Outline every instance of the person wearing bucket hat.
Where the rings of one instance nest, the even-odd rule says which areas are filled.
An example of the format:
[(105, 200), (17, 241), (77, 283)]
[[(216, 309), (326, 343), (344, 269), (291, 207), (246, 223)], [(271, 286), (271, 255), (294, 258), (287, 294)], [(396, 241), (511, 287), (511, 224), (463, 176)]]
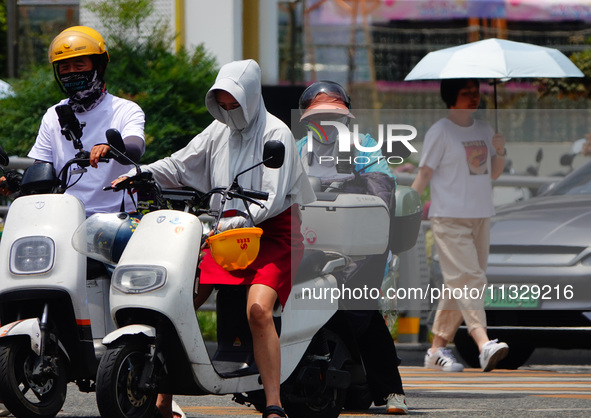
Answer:
[[(338, 130), (333, 126), (319, 124), (323, 121), (338, 122), (348, 126), (355, 117), (351, 111), (351, 103), (349, 95), (341, 85), (333, 81), (323, 80), (314, 83), (304, 90), (299, 100), (300, 122), (305, 124), (311, 134), (304, 137), (297, 142), (298, 151), (307, 174), (319, 178), (326, 185), (335, 180), (343, 181), (354, 177), (353, 170), (366, 173), (380, 172), (385, 174), (389, 177), (394, 178), (383, 155), (380, 150), (369, 152), (357, 150), (355, 146), (350, 147), (354, 155), (339, 153), (337, 145)], [(369, 135), (360, 135), (359, 142), (361, 146), (367, 148), (375, 146), (377, 142)], [(374, 161), (378, 159), (377, 163), (369, 165), (365, 161)]]
[[(473, 118), (480, 101), (479, 81), (475, 79), (444, 79), (441, 83), (441, 96), (449, 111), (447, 117), (440, 119), (427, 131), (419, 164), (419, 173), (411, 185), (420, 195), (430, 183), (431, 202), (429, 213), (434, 242), (438, 253), (445, 287), (454, 295), (456, 289), (482, 289), (487, 283), (486, 272), (489, 249), (490, 217), (495, 214), (492, 198), (492, 181), (500, 176), (503, 170), (506, 152), (504, 136), (494, 131), (485, 121)], [(439, 300), (432, 328), (434, 336), (431, 348), (427, 351), (424, 361), (425, 367), (451, 372), (462, 372), (464, 366), (456, 360), (447, 345), (453, 338), (463, 320), (480, 351), (480, 364), (484, 373), (491, 370), (508, 354), (509, 348), (506, 343), (488, 339), (484, 299), (469, 297), (463, 292), (464, 296), (443, 298)]]
[(339, 84), (335, 82), (324, 80), (325, 81), (316, 82), (309, 86), (301, 95), (299, 101), (299, 107), (302, 112), (300, 122), (315, 114), (324, 114), (329, 113), (342, 115), (352, 118), (354, 117), (350, 110), (351, 105), (349, 96), (343, 87)]
[(133, 102), (107, 93), (105, 75), (110, 58), (104, 39), (97, 30), (84, 26), (74, 26), (64, 30), (55, 37), (50, 45), (48, 54), (58, 86), (68, 97), (48, 109), (42, 119), (40, 128), (34, 144), (27, 156), (39, 162), (50, 162), (58, 173), (66, 162), (75, 156), (78, 151), (62, 133), (57, 107), (61, 105), (68, 105), (81, 126), (80, 131), (80, 140), (85, 150), (90, 150), (90, 162), (93, 169), (88, 171), (65, 192), (74, 195), (84, 203), (87, 216), (97, 213), (120, 212), (123, 200), (125, 208), (134, 208), (131, 197), (120, 193), (107, 193), (102, 190), (102, 186), (108, 186), (111, 179), (129, 171), (126, 167), (114, 160), (106, 164), (98, 164), (99, 157), (104, 157), (111, 147), (106, 142), (105, 132), (110, 128), (116, 129), (121, 133), (126, 149), (126, 155), (138, 162), (145, 149), (144, 136), (145, 115), (141, 108)]
[[(302, 94), (299, 101), (300, 121), (308, 126), (309, 134), (297, 142), (298, 151), (302, 162), (309, 176), (320, 178), (322, 184), (327, 185), (335, 181), (355, 182), (353, 170), (377, 174), (371, 177), (366, 177), (366, 181), (377, 181), (384, 182), (388, 197), (396, 190), (394, 177), (380, 150), (365, 154), (354, 147), (353, 156), (338, 155), (337, 147), (336, 132), (323, 124), (325, 136), (313, 125), (327, 120), (338, 121), (348, 126), (350, 120), (355, 117), (351, 112), (351, 101), (345, 89), (336, 82), (324, 80), (311, 84)], [(400, 362), (393, 340), (382, 316), (378, 309), (371, 310), (346, 306), (335, 318), (334, 325), (344, 333), (352, 335), (358, 346), (366, 372), (371, 397), (376, 406), (386, 405), (386, 412), (392, 414), (408, 414), (408, 408), (398, 367)], [(373, 287), (380, 286), (387, 266), (388, 250), (384, 254), (368, 257), (364, 260), (353, 262), (341, 275), (340, 280), (348, 285), (363, 287), (369, 283)], [(342, 165), (341, 161), (361, 155), (369, 157), (371, 162), (379, 156), (380, 163), (367, 167), (368, 162)], [(366, 147), (374, 146), (377, 142), (369, 135), (360, 135), (360, 143)], [(368, 193), (368, 189), (356, 191), (360, 193)], [(330, 157), (338, 157), (337, 163)]]
[[(216, 119), (184, 148), (163, 159), (141, 168), (153, 173), (154, 180), (165, 188), (187, 186), (202, 192), (231, 184), (236, 174), (260, 162), (264, 143), (277, 139), (285, 145), (285, 159), (281, 168), (273, 169), (261, 165), (241, 175), (239, 179), (241, 187), (268, 192), (269, 198), (262, 208), (254, 204), (248, 205), (255, 225), (263, 230), (260, 242), (260, 251), (252, 263), (244, 268), (228, 271), (218, 265), (208, 251), (200, 264), (200, 282), (195, 303), (197, 307), (207, 299), (215, 283), (247, 285), (247, 317), (253, 338), (254, 358), (260, 373), (267, 404), (264, 416), (276, 418), (286, 415), (281, 408), (280, 391), (280, 371), (281, 365), (279, 339), (274, 326), (272, 313), (277, 301), (284, 306), (291, 290), (291, 279), (303, 255), (303, 237), (300, 231), (301, 221), (299, 205), (312, 202), (316, 197), (300, 162), (292, 133), (286, 125), (266, 110), (262, 95), (261, 69), (255, 60), (233, 61), (222, 66), (205, 99), (207, 110)], [(238, 215), (223, 219), (219, 229), (228, 230), (245, 226), (247, 219)], [(157, 404), (165, 418), (171, 418), (171, 395), (160, 394)], [(238, 198), (226, 202), (225, 210), (242, 210), (244, 205)], [(212, 207), (219, 205), (218, 199), (210, 201)], [(113, 185), (123, 180), (125, 177), (113, 180)], [(132, 170), (126, 176), (136, 173)]]

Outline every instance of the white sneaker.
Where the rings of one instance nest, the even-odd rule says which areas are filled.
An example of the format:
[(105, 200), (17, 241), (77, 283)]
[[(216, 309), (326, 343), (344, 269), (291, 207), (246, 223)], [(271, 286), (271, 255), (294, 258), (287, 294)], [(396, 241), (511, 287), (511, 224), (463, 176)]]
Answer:
[(463, 372), (464, 367), (461, 363), (457, 362), (450, 349), (443, 347), (441, 347), (432, 355), (429, 349), (425, 356), (424, 362), (424, 366), (427, 368), (436, 369), (448, 372)]
[(479, 356), (480, 364), (484, 372), (487, 372), (495, 368), (498, 362), (507, 356), (509, 349), (508, 345), (503, 342), (499, 343), (498, 339), (487, 341), (483, 347), (481, 352)]
[(406, 401), (405, 395), (401, 394), (391, 394), (385, 399), (387, 400), (386, 411), (387, 414), (406, 415), (408, 414), (408, 407)]

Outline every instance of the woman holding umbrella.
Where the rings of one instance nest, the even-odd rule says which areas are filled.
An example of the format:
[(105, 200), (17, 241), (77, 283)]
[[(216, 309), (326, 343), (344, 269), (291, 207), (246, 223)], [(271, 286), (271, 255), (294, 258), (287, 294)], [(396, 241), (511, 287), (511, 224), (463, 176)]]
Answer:
[(463, 365), (457, 362), (446, 346), (453, 338), (463, 320), (480, 351), (480, 365), (484, 371), (491, 371), (508, 352), (508, 344), (488, 339), (483, 299), (473, 297), (469, 289), (483, 289), (487, 283), (485, 274), (489, 249), (489, 221), (494, 212), (492, 197), (492, 180), (498, 178), (503, 170), (506, 153), (504, 136), (494, 131), (488, 124), (472, 117), (481, 102), (478, 79), (444, 79), (441, 83), (441, 96), (449, 111), (448, 115), (434, 124), (426, 134), (419, 166), (419, 172), (412, 186), (420, 195), (429, 182), (431, 186), (431, 204), (429, 213), (434, 240), (439, 255), (445, 288), (451, 290), (440, 299), (432, 330), (434, 336), (432, 346), (427, 352), (425, 358), (425, 367), (456, 372), (463, 371)]

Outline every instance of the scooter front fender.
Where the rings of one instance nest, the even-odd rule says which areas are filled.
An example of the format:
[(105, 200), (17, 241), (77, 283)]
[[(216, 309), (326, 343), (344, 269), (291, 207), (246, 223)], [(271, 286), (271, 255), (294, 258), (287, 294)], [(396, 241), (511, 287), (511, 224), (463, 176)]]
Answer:
[(156, 329), (151, 326), (139, 324), (133, 324), (118, 329), (108, 334), (102, 341), (103, 345), (107, 345), (111, 344), (120, 338), (124, 336), (128, 336), (142, 334), (150, 338), (155, 338), (156, 334)]
[(21, 320), (2, 326), (0, 329), (0, 338), (11, 337), (21, 335), (25, 335), (29, 337), (31, 345), (31, 348), (38, 357), (40, 355), (41, 345), (41, 333), (39, 319), (37, 318), (30, 318), (28, 319)]

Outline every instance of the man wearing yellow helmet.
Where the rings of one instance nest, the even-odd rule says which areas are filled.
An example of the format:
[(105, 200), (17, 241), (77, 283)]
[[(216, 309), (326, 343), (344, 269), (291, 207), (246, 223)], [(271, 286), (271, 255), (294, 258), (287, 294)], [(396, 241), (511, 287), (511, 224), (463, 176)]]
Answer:
[[(101, 187), (110, 185), (110, 180), (128, 171), (126, 167), (114, 161), (98, 166), (98, 157), (104, 157), (110, 148), (106, 141), (105, 132), (112, 127), (121, 133), (126, 149), (127, 156), (138, 162), (145, 149), (144, 136), (145, 115), (141, 108), (131, 101), (114, 96), (107, 92), (104, 79), (105, 71), (110, 60), (104, 39), (95, 29), (83, 26), (74, 26), (63, 31), (55, 37), (49, 48), (49, 60), (53, 67), (55, 79), (68, 98), (49, 108), (44, 116), (34, 145), (28, 155), (35, 160), (52, 163), (58, 173), (68, 160), (74, 157), (77, 151), (62, 133), (55, 106), (68, 104), (83, 127), (80, 139), (85, 150), (90, 150), (90, 164), (97, 170), (89, 170), (66, 192), (77, 197), (85, 204), (87, 216), (99, 212), (116, 212), (120, 210), (122, 201), (121, 194), (103, 192)], [(125, 208), (132, 208), (133, 204), (129, 196), (125, 196)]]

